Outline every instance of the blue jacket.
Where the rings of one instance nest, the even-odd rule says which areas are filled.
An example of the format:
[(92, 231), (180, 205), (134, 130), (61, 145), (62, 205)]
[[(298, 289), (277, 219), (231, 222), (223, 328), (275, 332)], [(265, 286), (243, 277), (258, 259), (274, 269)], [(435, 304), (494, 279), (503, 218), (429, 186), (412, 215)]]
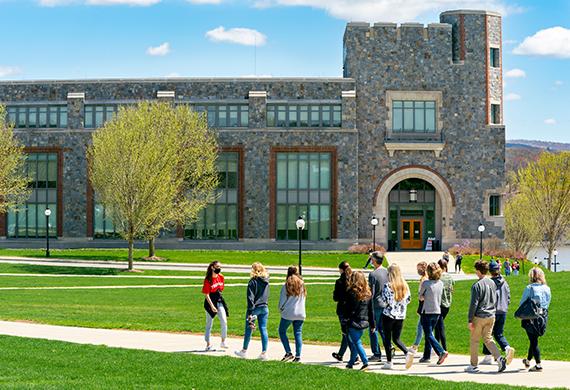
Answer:
[(526, 301), (527, 298), (531, 297), (539, 302), (540, 306), (544, 309), (548, 309), (551, 301), (551, 291), (549, 287), (544, 284), (534, 283), (528, 285), (523, 292), (521, 300), (521, 304)]

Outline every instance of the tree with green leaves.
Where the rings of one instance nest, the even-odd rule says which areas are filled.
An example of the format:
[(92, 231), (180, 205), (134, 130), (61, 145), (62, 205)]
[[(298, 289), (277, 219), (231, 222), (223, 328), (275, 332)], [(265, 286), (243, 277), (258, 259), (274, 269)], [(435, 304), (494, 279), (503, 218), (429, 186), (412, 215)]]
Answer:
[(15, 137), (13, 129), (13, 124), (6, 121), (6, 111), (4, 106), (0, 104), (0, 213), (6, 213), (11, 207), (15, 207), (23, 203), (29, 197), (30, 193), (28, 185), (28, 179), (25, 173), (25, 166), (26, 156), (22, 146)]
[(194, 112), (187, 106), (181, 105), (174, 107), (171, 103), (144, 102), (134, 106), (121, 108), (117, 116), (95, 132), (88, 153), (90, 179), (97, 198), (101, 202), (112, 219), (117, 231), (129, 244), (129, 270), (132, 270), (134, 240), (141, 238), (149, 240), (150, 256), (154, 256), (154, 239), (162, 229), (190, 222), (197, 217), (200, 210), (215, 199), (215, 190), (218, 184), (216, 161), (218, 148), (216, 138), (208, 127), (204, 116)]
[(566, 240), (570, 231), (570, 152), (550, 153), (544, 152), (537, 161), (529, 163), (527, 167), (519, 170), (517, 174), (517, 190), (524, 198), (529, 210), (531, 222), (536, 225), (540, 233), (541, 242), (548, 255), (548, 268), (550, 269), (554, 250)]
[(505, 237), (507, 243), (515, 253), (522, 253), (527, 259), (529, 253), (541, 240), (540, 230), (539, 226), (535, 223), (533, 215), (533, 209), (528, 199), (523, 194), (515, 194), (507, 200), (505, 207)]

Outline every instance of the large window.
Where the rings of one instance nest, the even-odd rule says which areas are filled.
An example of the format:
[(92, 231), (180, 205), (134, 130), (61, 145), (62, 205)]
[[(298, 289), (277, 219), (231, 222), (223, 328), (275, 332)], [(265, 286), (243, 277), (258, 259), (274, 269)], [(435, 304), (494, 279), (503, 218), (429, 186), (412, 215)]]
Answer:
[(30, 198), (24, 204), (13, 209), (8, 212), (7, 222), (8, 228), (8, 237), (17, 238), (35, 238), (46, 237), (46, 218), (44, 213), (46, 208), (50, 208), (52, 212), (49, 221), (49, 236), (57, 236), (57, 205), (58, 155), (55, 153), (30, 153), (27, 157), (25, 167), (29, 182), (29, 186), (32, 191)]
[(93, 232), (93, 237), (97, 239), (104, 238), (119, 238), (120, 236), (116, 231), (112, 220), (106, 211), (104, 206), (101, 204), (96, 202), (94, 197)]
[(489, 199), (489, 215), (492, 216), (501, 216), (501, 196), (499, 195), (491, 195)]
[(8, 121), (13, 123), (15, 127), (20, 128), (68, 128), (67, 120), (68, 118), (66, 105), (27, 105), (23, 106), (7, 106), (7, 116)]
[(206, 113), (209, 127), (219, 128), (234, 127), (248, 127), (249, 115), (249, 105), (245, 104), (193, 104), (193, 109), (198, 112), (202, 112)]
[(111, 104), (97, 105), (89, 104), (84, 106), (84, 128), (97, 128), (102, 126), (108, 121), (112, 119), (117, 112), (119, 106), (116, 104)]
[(267, 127), (274, 127), (341, 127), (342, 123), (342, 108), (340, 104), (267, 104)]
[(501, 114), (500, 105), (498, 104), (491, 104), (491, 124), (500, 124), (501, 122)]
[(235, 152), (222, 152), (218, 158), (217, 165), (220, 181), (219, 179), (218, 197), (215, 203), (209, 205), (204, 209), (200, 213), (198, 221), (185, 227), (184, 236), (188, 239), (214, 239), (223, 240), (238, 239), (238, 208), (239, 196), (238, 192), (239, 186), (239, 153)]
[(298, 238), (295, 222), (299, 216), (305, 216), (306, 226), (302, 233), (303, 239), (314, 240), (331, 240), (332, 183), (331, 174), (331, 153), (276, 153), (276, 203), (277, 207), (276, 214), (276, 237), (280, 240), (292, 240)]
[(430, 133), (434, 133), (436, 130), (436, 101), (418, 101), (394, 100), (392, 103), (392, 128), (393, 132), (407, 132)]
[(500, 66), (500, 49), (498, 48), (490, 48), (490, 66), (494, 68), (499, 68)]

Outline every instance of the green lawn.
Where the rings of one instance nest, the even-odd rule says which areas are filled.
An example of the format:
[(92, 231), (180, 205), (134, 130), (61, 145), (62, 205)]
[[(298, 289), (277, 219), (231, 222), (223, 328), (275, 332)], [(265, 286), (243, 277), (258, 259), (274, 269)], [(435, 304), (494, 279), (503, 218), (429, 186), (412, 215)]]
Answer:
[(515, 389), (515, 387), (438, 381), (428, 378), (397, 375), (378, 375), (316, 366), (242, 360), (226, 357), (215, 357), (176, 353), (168, 353), (110, 348), (102, 346), (80, 345), (62, 342), (0, 336), (0, 363), (2, 370), (0, 377), (0, 386), (4, 388), (32, 388), (51, 389), (70, 388), (93, 389), (124, 388), (169, 388), (210, 389), (214, 387), (220, 389), (296, 389), (303, 388), (336, 389), (348, 388), (357, 389), (372, 389), (380, 386), (388, 388), (427, 389), (439, 388), (471, 390), (475, 385), (478, 389)]
[[(163, 258), (168, 262), (191, 263), (208, 263), (215, 260), (228, 264), (245, 264), (249, 265), (256, 261), (260, 262), (266, 265), (278, 265), (285, 266), (298, 263), (298, 252), (272, 251), (237, 251), (215, 250), (157, 250), (157, 255)], [(332, 267), (336, 268), (341, 261), (349, 261), (354, 268), (362, 268), (366, 262), (368, 256), (364, 254), (351, 254), (343, 251), (321, 252), (308, 251), (303, 253), (303, 266)], [(127, 261), (127, 249), (66, 249), (64, 250), (51, 250), (51, 257), (66, 259), (104, 260)], [(45, 250), (37, 249), (0, 249), (0, 256), (45, 257)], [(134, 251), (135, 261), (143, 261), (143, 257), (149, 255), (147, 250), (138, 249)]]
[[(199, 289), (201, 279), (147, 279), (134, 276), (127, 278), (63, 278), (0, 276), (0, 287), (31, 286), (108, 285), (112, 283), (125, 285), (140, 284), (196, 284), (194, 288), (67, 290), (3, 290), (0, 302), (0, 318), (6, 320), (23, 320), (54, 324), (92, 327), (174, 331), (203, 332), (204, 321), (203, 298)], [(566, 296), (570, 279), (570, 273), (550, 273), (547, 280), (553, 291), (553, 299), (547, 333), (540, 341), (544, 359), (557, 359), (570, 360), (570, 336), (566, 330), (565, 322), (570, 316), (570, 303)], [(339, 342), (339, 327), (332, 300), (332, 280), (330, 285), (308, 285), (307, 318), (304, 329), (304, 337), (307, 341), (333, 343)], [(467, 353), (469, 344), (466, 321), (471, 281), (457, 282), (452, 309), (446, 321), (450, 352)], [(225, 294), (230, 308), (229, 333), (235, 335), (243, 335), (243, 317), (245, 310), (245, 287), (227, 287)], [(518, 321), (509, 314), (505, 335), (521, 357), (528, 347), (526, 337)], [(270, 298), (269, 334), (276, 339), (279, 316), (276, 306), (281, 280), (274, 279), (275, 283), (272, 287)], [(415, 311), (417, 301), (414, 296), (405, 325), (403, 340), (409, 344), (413, 340), (417, 318)], [(509, 277), (513, 298), (511, 313), (515, 310), (526, 282), (526, 277)], [(417, 292), (417, 284), (413, 283), (410, 288)]]

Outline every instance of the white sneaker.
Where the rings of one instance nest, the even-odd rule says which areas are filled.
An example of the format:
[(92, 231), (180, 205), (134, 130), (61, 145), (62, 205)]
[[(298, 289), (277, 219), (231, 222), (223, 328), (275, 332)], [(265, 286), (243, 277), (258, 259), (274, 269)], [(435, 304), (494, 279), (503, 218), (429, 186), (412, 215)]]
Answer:
[(492, 355), (485, 355), (483, 359), (481, 360), (479, 364), (482, 365), (492, 365), (494, 362)]
[(220, 349), (227, 349), (229, 348), (225, 342), (221, 342), (220, 347)]
[(413, 351), (409, 351), (406, 355), (405, 362), (405, 368), (408, 369), (413, 365), (414, 359), (414, 353)]
[(468, 373), (478, 373), (479, 371), (478, 367), (469, 365), (470, 366), (466, 367), (464, 371)]
[(512, 361), (515, 355), (515, 349), (509, 346), (509, 347), (506, 348), (506, 364), (509, 365)]
[(205, 349), (206, 352), (213, 351), (213, 349), (212, 345), (207, 345)]
[(242, 350), (238, 351), (234, 351), (234, 354), (238, 357), (242, 358), (246, 358), (247, 351), (245, 350)]
[(392, 362), (387, 362), (383, 365), (382, 369), (391, 370), (392, 368)]
[(262, 361), (267, 361), (268, 359), (267, 353), (266, 352), (262, 352), (259, 356), (258, 359)]

